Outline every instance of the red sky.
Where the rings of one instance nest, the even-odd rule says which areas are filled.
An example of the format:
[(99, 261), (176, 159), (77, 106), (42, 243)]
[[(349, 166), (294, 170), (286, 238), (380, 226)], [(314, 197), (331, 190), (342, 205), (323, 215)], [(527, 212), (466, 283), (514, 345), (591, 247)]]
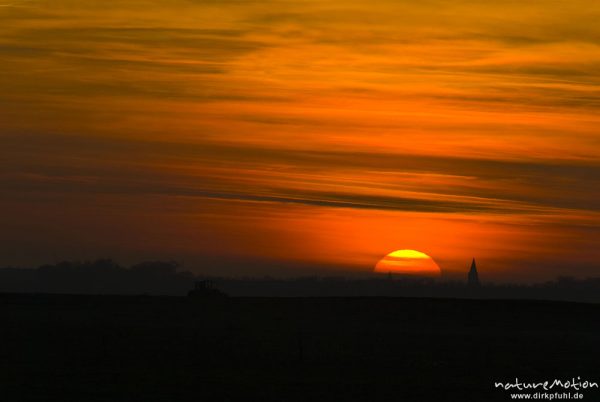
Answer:
[(542, 281), (562, 274), (581, 277), (599, 275), (600, 182), (600, 6), (591, 2), (383, 1), (144, 1), (126, 0), (111, 4), (93, 2), (17, 0), (0, 7), (0, 138), (0, 242), (0, 265), (26, 266), (66, 259), (112, 257), (126, 263), (155, 258), (180, 260), (197, 272), (232, 275), (366, 274), (390, 250), (417, 249), (433, 257), (448, 278), (466, 272), (472, 257), (477, 257), (482, 279)]

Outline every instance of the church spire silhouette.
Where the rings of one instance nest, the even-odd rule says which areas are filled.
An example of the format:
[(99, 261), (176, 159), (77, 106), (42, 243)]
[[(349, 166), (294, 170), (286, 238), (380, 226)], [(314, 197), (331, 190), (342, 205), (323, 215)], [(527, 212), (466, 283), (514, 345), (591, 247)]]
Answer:
[(475, 259), (473, 257), (469, 273), (468, 274), (468, 285), (471, 287), (477, 287), (480, 285), (478, 275)]

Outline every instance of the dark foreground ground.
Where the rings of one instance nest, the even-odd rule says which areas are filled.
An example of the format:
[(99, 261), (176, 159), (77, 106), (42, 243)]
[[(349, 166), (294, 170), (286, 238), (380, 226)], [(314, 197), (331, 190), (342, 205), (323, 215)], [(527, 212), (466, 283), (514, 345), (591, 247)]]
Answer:
[[(0, 387), (3, 401), (295, 401), (511, 401), (508, 391), (494, 390), (494, 381), (533, 381), (578, 378), (600, 382), (600, 305), (553, 302), (380, 298), (237, 298), (204, 301), (173, 297), (152, 297), (0, 295)], [(599, 391), (583, 390), (584, 400), (600, 400)]]

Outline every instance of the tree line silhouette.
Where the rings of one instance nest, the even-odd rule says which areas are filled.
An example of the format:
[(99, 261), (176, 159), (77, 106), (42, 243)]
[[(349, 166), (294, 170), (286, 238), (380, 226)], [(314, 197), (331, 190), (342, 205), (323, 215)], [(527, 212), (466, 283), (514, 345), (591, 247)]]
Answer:
[(16, 268), (0, 268), (0, 293), (39, 293), (137, 295), (165, 295), (182, 296), (188, 294), (197, 281), (209, 280), (220, 290), (231, 296), (262, 297), (435, 297), (458, 298), (566, 300), (585, 302), (600, 302), (600, 277), (581, 279), (562, 277), (544, 283), (532, 284), (503, 284), (484, 282), (478, 287), (468, 286), (466, 272), (464, 281), (436, 281), (424, 278), (367, 277), (358, 279), (342, 277), (321, 277), (315, 276), (286, 279), (265, 277), (236, 278), (214, 277), (192, 274), (175, 261), (147, 261), (125, 267), (110, 259), (101, 259), (93, 261), (66, 261), (54, 264), (46, 264), (34, 269)]

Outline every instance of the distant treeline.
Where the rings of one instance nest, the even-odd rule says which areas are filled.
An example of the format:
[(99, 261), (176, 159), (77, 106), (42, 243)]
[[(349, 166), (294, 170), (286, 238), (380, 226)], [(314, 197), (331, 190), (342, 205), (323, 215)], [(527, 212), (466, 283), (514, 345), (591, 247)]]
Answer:
[(6, 268), (0, 269), (0, 292), (23, 293), (54, 293), (77, 294), (125, 294), (184, 295), (192, 288), (195, 278), (191, 272), (181, 272), (179, 263), (163, 261), (148, 261), (133, 265), (128, 269), (109, 259), (101, 259), (94, 261), (66, 261), (55, 264), (43, 265), (36, 269), (12, 268)]
[(577, 279), (569, 277), (560, 277), (555, 280), (540, 284), (503, 284), (485, 283), (478, 287), (468, 287), (466, 282), (450, 281), (440, 281), (398, 278), (387, 279), (381, 278), (363, 279), (327, 278), (312, 277), (289, 280), (277, 279), (213, 279), (227, 294), (239, 296), (303, 297), (307, 296), (372, 297), (424, 297), (498, 299), (529, 299), (589, 302), (600, 302), (600, 278)]
[(577, 279), (568, 277), (560, 277), (555, 280), (540, 284), (500, 284), (486, 283), (478, 287), (470, 287), (461, 282), (437, 281), (427, 279), (390, 278), (386, 277), (355, 279), (340, 277), (306, 277), (290, 279), (266, 278), (225, 278), (198, 276), (184, 270), (177, 262), (161, 261), (149, 261), (124, 267), (109, 259), (78, 262), (68, 261), (32, 269), (16, 268), (0, 268), (0, 292), (11, 293), (113, 294), (132, 295), (186, 295), (197, 280), (210, 280), (219, 289), (232, 296), (279, 297), (430, 297), (463, 298), (564, 300), (588, 302), (600, 302), (600, 278)]

